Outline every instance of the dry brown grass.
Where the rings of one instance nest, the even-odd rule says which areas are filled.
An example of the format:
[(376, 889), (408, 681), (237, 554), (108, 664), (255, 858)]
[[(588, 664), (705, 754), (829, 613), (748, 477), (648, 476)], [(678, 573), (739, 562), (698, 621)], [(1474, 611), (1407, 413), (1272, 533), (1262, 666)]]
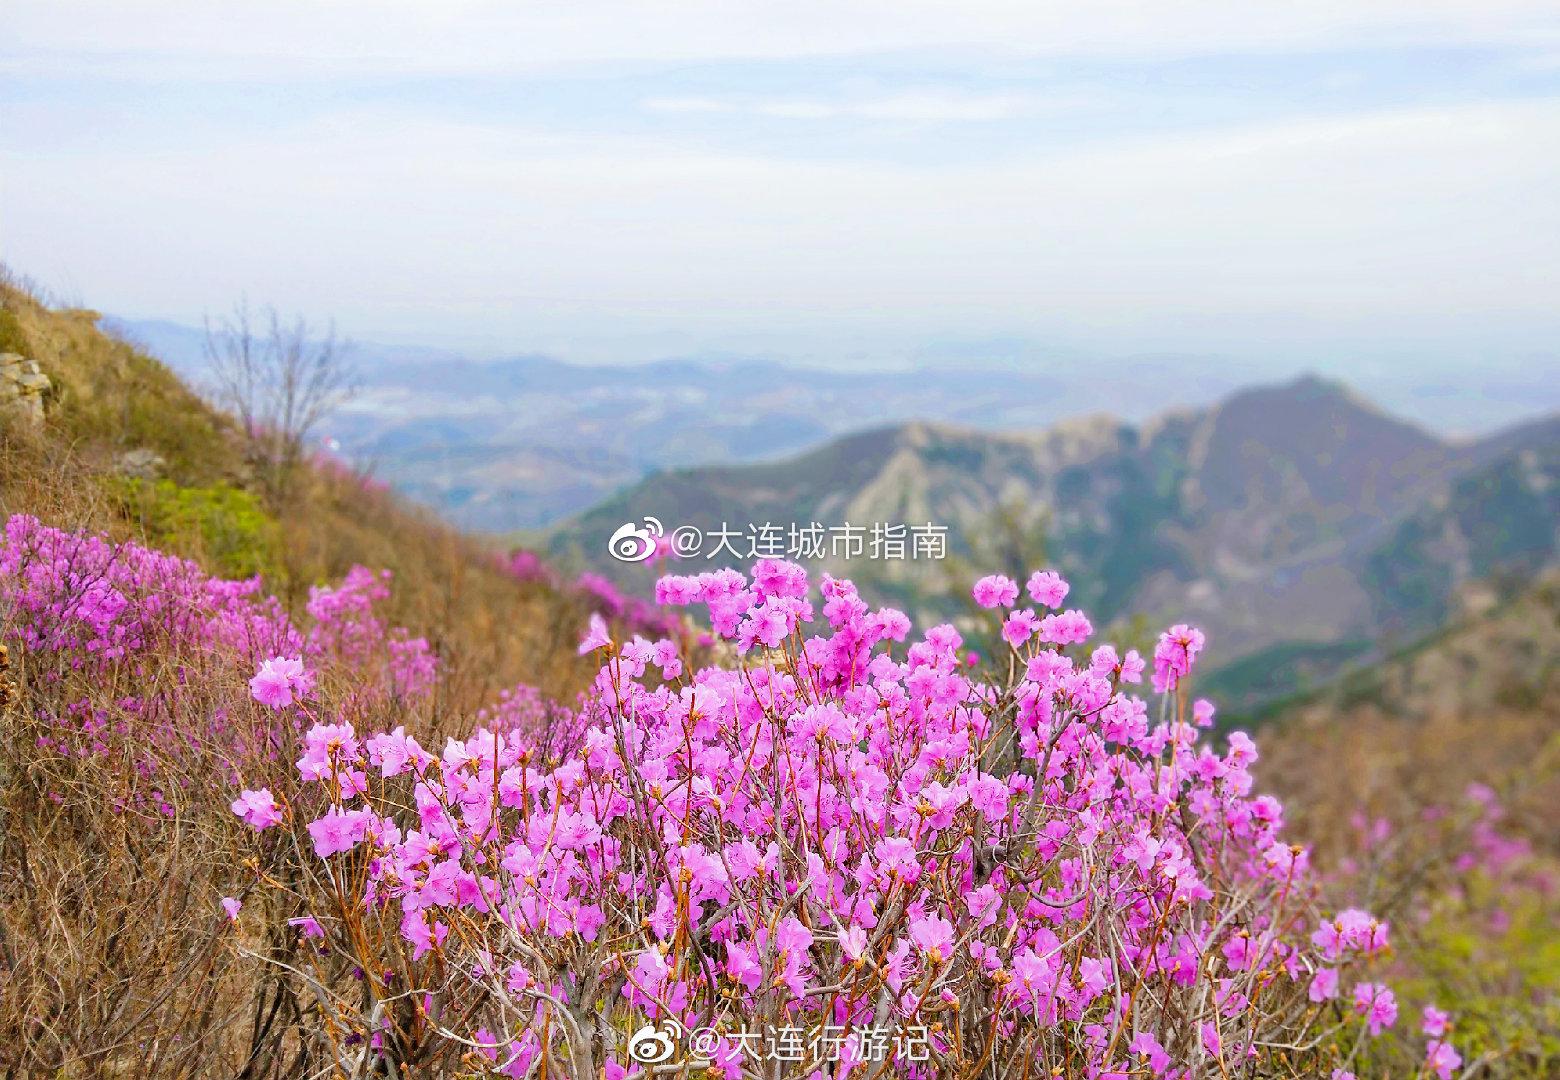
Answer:
[[(1292, 833), (1314, 843), (1316, 863), (1364, 906), (1392, 920), (1395, 956), (1391, 978), (1403, 1003), (1435, 1003), (1458, 1017), (1452, 1040), (1466, 1059), (1464, 1077), (1551, 1078), (1560, 1068), (1560, 839), (1553, 822), (1560, 803), (1560, 588), (1552, 579), (1512, 603), (1468, 619), (1428, 646), (1276, 720), (1264, 734), (1257, 782), (1283, 796)], [(1523, 841), (1532, 852), (1499, 869), (1486, 870), (1478, 839), (1480, 800), (1467, 797), (1471, 784), (1488, 788), (1500, 810), (1493, 827), (1500, 837)], [(1412, 1075), (1417, 1064), (1411, 1016), (1380, 1049), (1369, 1075)]]

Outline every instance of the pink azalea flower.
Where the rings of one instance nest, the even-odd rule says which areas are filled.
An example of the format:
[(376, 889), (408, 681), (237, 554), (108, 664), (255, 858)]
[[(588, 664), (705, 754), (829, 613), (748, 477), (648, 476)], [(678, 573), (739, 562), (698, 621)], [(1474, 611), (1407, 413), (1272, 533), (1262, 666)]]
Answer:
[(762, 981), (762, 967), (759, 963), (756, 950), (750, 945), (736, 942), (726, 942), (727, 959), (724, 967), (727, 975), (751, 991), (757, 989)]
[(288, 925), (298, 928), (303, 937), (307, 939), (324, 938), (324, 930), (315, 918), (311, 916), (288, 919)]
[(324, 816), (306, 826), (312, 838), (315, 851), (322, 858), (350, 850), (363, 839), (365, 831), (364, 811), (344, 811), (339, 807), (332, 806)]
[(1174, 1061), (1153, 1034), (1144, 1030), (1138, 1034), (1129, 1045), (1130, 1051), (1148, 1059), (1150, 1068), (1156, 1076), (1162, 1076)]
[(920, 917), (911, 921), (909, 930), (911, 941), (931, 964), (940, 964), (951, 955), (954, 939), (954, 932), (952, 924), (939, 916), (929, 915)]
[(1036, 571), (1029, 579), (1026, 586), (1028, 594), (1035, 603), (1054, 609), (1059, 609), (1070, 591), (1070, 585), (1056, 573), (1049, 571)]
[(1040, 622), (1033, 609), (1024, 608), (1013, 612), (1005, 621), (1001, 632), (1004, 639), (1014, 648), (1022, 647), (1038, 629)]
[(274, 657), (263, 662), (255, 675), (249, 682), (253, 698), (259, 703), (278, 709), (287, 707), (310, 692), (313, 686), (312, 677), (305, 671), (301, 658)]
[(851, 961), (859, 960), (864, 954), (868, 941), (868, 937), (865, 929), (858, 925), (853, 924), (840, 936), (840, 945), (842, 953)]
[(1018, 596), (1018, 585), (1011, 579), (1001, 575), (989, 575), (978, 580), (972, 590), (973, 597), (978, 605), (985, 608), (994, 608), (1000, 606), (1012, 606)]
[(1425, 1067), (1441, 1080), (1451, 1080), (1455, 1071), (1462, 1063), (1462, 1057), (1451, 1045), (1438, 1038), (1432, 1038), (1427, 1044)]
[(1161, 635), (1154, 653), (1153, 687), (1156, 693), (1165, 693), (1175, 689), (1181, 679), (1188, 675), (1206, 640), (1202, 632), (1185, 624), (1176, 624)]
[(277, 825), (283, 820), (283, 813), (268, 787), (256, 790), (244, 790), (231, 804), (232, 812), (258, 831)]
[(351, 765), (358, 760), (359, 747), (352, 724), (318, 724), (314, 725), (305, 735), (305, 751), (296, 764), (301, 776), (308, 780), (325, 780), (345, 766), (350, 772)]
[(239, 914), (243, 906), (242, 902), (232, 897), (223, 897), (221, 900), (221, 905), (230, 921), (236, 922)]
[(421, 910), (410, 910), (404, 912), (401, 924), (402, 935), (413, 945), (413, 959), (419, 959), (428, 952), (442, 945), (448, 933), (448, 926), (441, 921), (430, 926), (427, 914)]
[(430, 758), (413, 737), (406, 735), (403, 726), (397, 726), (392, 733), (375, 735), (365, 743), (369, 761), (380, 768), (383, 776), (388, 778), (399, 775), (409, 766), (425, 766)]
[(1367, 1028), (1372, 1036), (1379, 1035), (1382, 1030), (1393, 1025), (1397, 1017), (1397, 1007), (1394, 994), (1388, 987), (1377, 983), (1363, 982), (1356, 985), (1354, 995), (1356, 1012), (1365, 1017)]
[(593, 613), (589, 616), (588, 631), (581, 640), (577, 652), (582, 656), (590, 652), (609, 646), (611, 642), (607, 625), (599, 614)]
[(1336, 997), (1338, 990), (1338, 973), (1336, 969), (1323, 967), (1317, 970), (1313, 978), (1308, 991), (1308, 997), (1310, 1001), (1319, 1003)]
[(1040, 621), (1039, 632), (1041, 639), (1047, 642), (1061, 645), (1080, 644), (1086, 641), (1093, 633), (1092, 624), (1080, 610), (1070, 609), (1058, 614), (1049, 614)]

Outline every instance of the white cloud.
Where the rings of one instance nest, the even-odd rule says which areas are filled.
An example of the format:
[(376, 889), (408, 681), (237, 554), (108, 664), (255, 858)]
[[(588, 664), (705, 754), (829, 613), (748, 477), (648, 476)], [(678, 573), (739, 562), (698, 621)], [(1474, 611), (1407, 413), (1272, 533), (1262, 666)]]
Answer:
[(725, 0), (598, 0), (589, 4), (512, 3), (507, 0), (221, 0), (14, 0), (6, 7), (7, 70), (83, 70), (160, 79), (285, 77), (306, 70), (481, 74), (603, 62), (798, 57), (974, 47), (1021, 55), (1167, 55), (1401, 44), (1560, 44), (1553, 0), (1307, 0), (1303, 3), (1252, 3), (1248, 0), (978, 0), (956, 5), (940, 0), (792, 0), (788, 3), (731, 4)]
[(648, 111), (675, 114), (697, 114), (730, 113), (740, 111), (740, 106), (733, 102), (709, 97), (685, 96), (647, 98), (641, 105)]
[(579, 347), (593, 339), (674, 329), (692, 337), (868, 325), (899, 335), (958, 329), (1134, 333), (1188, 349), (1188, 329), (1278, 317), (1323, 336), (1350, 325), (1380, 335), (1458, 323), (1472, 340), (1552, 341), (1560, 255), (1547, 239), (1560, 229), (1560, 101), (1395, 112), (1117, 144), (997, 165), (927, 168), (864, 162), (806, 162), (670, 149), (656, 142), (526, 134), (493, 127), (409, 121), (394, 110), (343, 115), (305, 131), (236, 141), (219, 159), (199, 148), (94, 157), (90, 151), (40, 152), (7, 177), (6, 252), (23, 271), (72, 274), (93, 304), (129, 313), (199, 314), (244, 292), (310, 313), (335, 316), (354, 333), (388, 336), (437, 325), (485, 330), (521, 345)]
[(652, 113), (750, 115), (793, 120), (860, 120), (915, 123), (984, 122), (1007, 120), (1070, 108), (1086, 102), (1078, 97), (1060, 98), (1013, 94), (963, 94), (940, 89), (908, 90), (890, 95), (851, 98), (655, 97), (646, 99), (641, 106)]
[[(1560, 55), (1554, 0), (1317, 0), (1258, 5), (1246, 0), (981, 0), (795, 0), (787, 4), (605, 0), (592, 4), (155, 0), (11, 0), (0, 70), (47, 76), (8, 101), (0, 237), (7, 260), (108, 310), (191, 317), (246, 293), (387, 337), (447, 326), (572, 353), (590, 339), (675, 332), (692, 341), (871, 328), (871, 336), (1078, 329), (1079, 335), (1139, 333), (1142, 343), (1194, 349), (1196, 334), (1278, 323), (1321, 338), (1350, 326), (1376, 336), (1461, 325), (1465, 339), (1547, 347), (1559, 330), (1560, 252), (1547, 240), (1560, 231), (1560, 101), (1500, 102), (1301, 119), (1279, 109), (1236, 130), (1207, 130), (1222, 111), (1167, 91), (1189, 133), (1127, 139), (1091, 129), (1068, 149), (1029, 129), (1017, 140), (996, 123), (1075, 109), (1080, 99), (1015, 92), (1035, 85), (1000, 81), (1008, 56), (1109, 57), (1127, 71), (1138, 58), (1421, 45), (1519, 45), (1534, 55)], [(344, 85), (356, 74), (500, 75), (558, 67), (614, 76), (658, 123), (616, 114), (598, 98), (478, 125), (446, 118), (499, 113), (501, 79), (418, 98)], [(751, 84), (734, 63), (710, 79), (680, 79), (678, 64), (750, 58), (800, 60)], [(882, 64), (817, 63), (807, 58), (915, 51)], [(263, 82), (287, 86), (240, 110), (230, 104)], [(113, 76), (154, 80), (157, 89), (120, 95)], [(1138, 89), (1103, 76), (1101, 93)], [(339, 100), (385, 102), (342, 113)]]

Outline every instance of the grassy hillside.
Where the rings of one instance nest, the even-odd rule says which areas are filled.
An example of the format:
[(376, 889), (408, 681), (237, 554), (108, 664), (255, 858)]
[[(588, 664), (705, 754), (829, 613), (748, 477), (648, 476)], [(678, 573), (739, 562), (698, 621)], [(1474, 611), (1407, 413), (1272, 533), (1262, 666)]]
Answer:
[[(1268, 718), (1270, 778), (1293, 795), (1312, 817), (1370, 802), (1382, 807), (1420, 805), (1455, 793), (1470, 782), (1512, 777), (1538, 767), (1554, 768), (1560, 717), (1560, 577), (1550, 577), (1511, 601), (1466, 613), (1442, 632), (1384, 663), (1356, 671), (1334, 684), (1286, 706)], [(1324, 746), (1341, 762), (1373, 762), (1373, 771), (1346, 769), (1319, 776), (1303, 768), (1300, 761)], [(1377, 751), (1389, 748), (1393, 764), (1386, 769)]]
[[(569, 701), (590, 677), (574, 645), (599, 600), (537, 572), (515, 573), (496, 549), (444, 526), (367, 479), (323, 458), (306, 464), (282, 498), (266, 499), (252, 474), (242, 433), (155, 359), (101, 332), (94, 312), (53, 309), (9, 280), (0, 284), (0, 351), (29, 357), (49, 380), (41, 418), (0, 407), (0, 522), (25, 514), (67, 532), (64, 549), (14, 545), (39, 578), (11, 574), (0, 610), (0, 983), (8, 1007), (0, 1021), (0, 1076), (108, 1077), (304, 1076), (308, 1040), (338, 1034), (277, 973), (331, 961), (300, 947), (285, 902), (249, 904), (268, 929), (235, 935), (216, 906), (221, 897), (249, 897), (269, 854), (246, 842), (229, 808), (240, 777), (281, 787), (298, 755), (296, 730), (268, 725), (246, 691), (259, 661), (299, 650), (301, 637), (268, 636), (262, 625), (320, 626), (308, 609), (313, 586), (338, 586), (355, 566), (392, 572), (388, 595), (344, 630), (336, 649), (358, 647), (381, 663), (432, 653), (436, 672), (415, 701), (392, 679), (388, 696), (361, 679), (348, 689), (353, 724), (401, 724), (434, 747), (473, 730), (488, 709), (512, 716), (546, 708), (524, 684)], [(100, 669), (58, 659), (45, 627), (112, 626), (132, 641), (155, 640), (129, 663)], [(205, 619), (204, 597), (254, 595), (254, 634), (238, 649)], [(229, 579), (259, 577), (259, 594), (206, 579), (206, 573)], [(56, 587), (64, 606), (27, 606)], [(98, 546), (81, 532), (145, 546)], [(182, 568), (158, 553), (184, 555), (205, 571)], [(180, 638), (168, 630), (187, 617), (197, 628)], [(138, 611), (160, 612), (161, 622), (138, 623)], [(357, 988), (350, 971), (339, 971), (341, 987)]]

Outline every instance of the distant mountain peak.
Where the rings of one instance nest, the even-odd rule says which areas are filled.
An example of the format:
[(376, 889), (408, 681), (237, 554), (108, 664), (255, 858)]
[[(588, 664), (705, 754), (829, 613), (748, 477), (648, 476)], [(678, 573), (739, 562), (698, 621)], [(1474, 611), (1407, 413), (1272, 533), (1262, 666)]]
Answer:
[(1376, 403), (1342, 381), (1307, 372), (1285, 382), (1260, 384), (1233, 393), (1215, 408), (1222, 411), (1237, 410), (1250, 407), (1270, 407), (1276, 405), (1314, 409), (1327, 406), (1356, 411), (1405, 427), (1416, 426), (1385, 411)]

